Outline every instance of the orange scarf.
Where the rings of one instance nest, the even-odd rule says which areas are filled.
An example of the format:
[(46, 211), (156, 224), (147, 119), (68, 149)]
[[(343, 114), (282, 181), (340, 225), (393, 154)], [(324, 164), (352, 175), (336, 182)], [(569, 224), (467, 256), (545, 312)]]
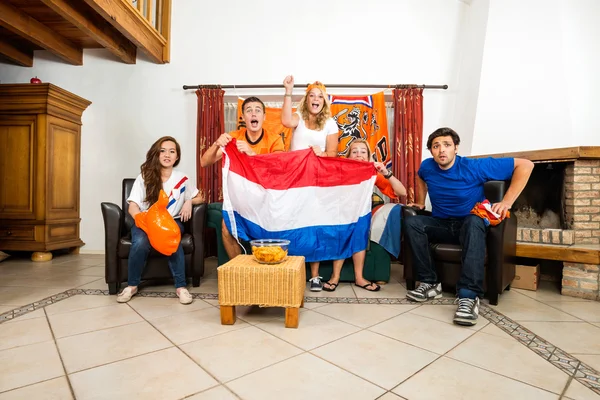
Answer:
[[(504, 218), (492, 211), (491, 208), (492, 204), (486, 199), (482, 202), (477, 202), (473, 208), (470, 213), (478, 216), (482, 218), (486, 226), (495, 226), (501, 223)], [(507, 211), (506, 218), (510, 218), (510, 212)]]

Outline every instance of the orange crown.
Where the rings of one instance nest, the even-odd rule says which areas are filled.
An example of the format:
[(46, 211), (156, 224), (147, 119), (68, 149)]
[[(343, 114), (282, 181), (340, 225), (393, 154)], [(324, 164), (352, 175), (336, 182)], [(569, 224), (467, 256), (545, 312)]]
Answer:
[(315, 81), (315, 82), (309, 85), (308, 86), (306, 92), (307, 93), (311, 91), (312, 89), (316, 88), (321, 90), (324, 96), (328, 95), (327, 94), (326, 88), (325, 85), (318, 81)]

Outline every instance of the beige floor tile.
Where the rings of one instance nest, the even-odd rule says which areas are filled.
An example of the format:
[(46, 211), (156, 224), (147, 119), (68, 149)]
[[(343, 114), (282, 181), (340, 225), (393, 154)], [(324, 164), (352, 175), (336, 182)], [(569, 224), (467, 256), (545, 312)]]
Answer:
[(104, 278), (100, 278), (95, 280), (91, 282), (77, 287), (77, 289), (93, 289), (104, 290), (108, 290), (108, 284), (106, 283)]
[[(453, 324), (454, 315), (457, 309), (457, 305), (435, 305), (427, 304), (410, 311), (411, 313), (444, 322), (451, 324)], [(489, 321), (484, 318), (480, 316), (476, 325), (471, 327), (466, 327), (469, 329), (478, 330), (482, 329), (489, 324)]]
[(309, 309), (314, 309), (322, 307), (328, 305), (329, 303), (308, 302), (307, 302), (305, 300), (304, 304), (304, 308)]
[(310, 285), (307, 281), (304, 297), (340, 297), (357, 298), (351, 286), (353, 284), (345, 282), (340, 283), (336, 290), (333, 292), (322, 291), (320, 292), (314, 292), (310, 291)]
[(109, 363), (167, 348), (172, 347), (172, 343), (148, 323), (144, 321), (137, 323), (68, 337), (56, 340), (67, 374)]
[(362, 331), (310, 351), (314, 354), (372, 383), (390, 390), (419, 370), (439, 357), (437, 354), (420, 349), (381, 335), (367, 331)]
[(540, 388), (560, 394), (568, 381), (568, 375), (563, 372), (511, 337), (503, 338), (482, 333), (477, 333), (448, 353), (446, 356), (528, 384)]
[(115, 304), (113, 305), (53, 315), (49, 315), (48, 318), (56, 338), (60, 338), (74, 335), (118, 326), (131, 324), (142, 321), (141, 317), (125, 304)]
[(439, 354), (443, 354), (476, 332), (474, 330), (459, 326), (449, 324), (413, 314), (409, 312), (398, 316), (368, 329), (372, 331)]
[(212, 388), (203, 392), (190, 397), (186, 398), (186, 400), (238, 400), (239, 398), (226, 388), (223, 386), (219, 386)]
[(407, 305), (399, 305), (396, 307), (387, 307), (383, 305), (373, 304), (344, 304), (339, 303), (326, 305), (314, 311), (359, 327), (365, 328), (379, 323), (415, 308), (417, 306)]
[(355, 284), (350, 284), (357, 298), (406, 298), (406, 288), (399, 283), (387, 283), (389, 284), (382, 285), (380, 290), (376, 292), (369, 291), (360, 287), (355, 286)]
[[(0, 308), (0, 314), (2, 314), (9, 311), (14, 310), (12, 309), (16, 308), (15, 306), (11, 306), (5, 305), (7, 306), (1, 305)], [(2, 289), (0, 287), (0, 293)]]
[(0, 394), (0, 400), (14, 400), (33, 399), (56, 400), (69, 400), (73, 399), (66, 377), (65, 376), (42, 382), (32, 385), (6, 392)]
[[(173, 284), (159, 284), (144, 283), (139, 287), (140, 291), (151, 292), (167, 292), (174, 293), (177, 291), (176, 290)], [(121, 287), (121, 289), (125, 288), (126, 286), (124, 283)], [(189, 286), (188, 287), (188, 291), (189, 290), (193, 289)]]
[(93, 295), (76, 295), (45, 307), (46, 313), (49, 315), (54, 315), (63, 313), (83, 310), (101, 307), (117, 305), (115, 296)]
[(600, 396), (593, 391), (582, 384), (575, 380), (572, 380), (566, 392), (565, 393), (565, 397), (572, 400), (600, 400)]
[(177, 348), (171, 348), (72, 374), (70, 379), (77, 400), (98, 399), (100, 394), (102, 399), (129, 399), (138, 398), (164, 400), (178, 399), (204, 390), (216, 385), (216, 381)]
[(0, 392), (22, 387), (43, 381), (59, 377), (64, 375), (64, 371), (56, 348), (54, 342), (50, 341), (0, 351)]
[(35, 318), (31, 319), (20, 320), (16, 319), (6, 323), (0, 324), (0, 350), (10, 349), (10, 348), (28, 345), (36, 343), (44, 342), (53, 340), (53, 338), (46, 318)]
[(46, 315), (43, 308), (17, 316), (13, 320), (5, 322), (5, 324), (8, 324), (13, 323), (17, 321), (21, 321), (29, 319), (38, 318), (46, 318)]
[(378, 400), (405, 400), (404, 398), (397, 395), (391, 392), (387, 392), (387, 393), (377, 399)]
[(218, 300), (208, 299), (206, 299), (202, 300), (214, 307), (219, 307), (219, 304)]
[(61, 287), (67, 289), (74, 288), (97, 280), (97, 277), (92, 276), (88, 276), (70, 275), (71, 276), (61, 277), (63, 276), (49, 278), (42, 281), (37, 281), (37, 286), (52, 287)]
[(238, 319), (234, 325), (222, 325), (220, 321), (220, 313), (218, 309), (213, 307), (195, 311), (157, 319), (151, 321), (152, 325), (159, 330), (173, 342), (178, 345), (233, 331), (241, 328), (248, 327), (248, 324), (243, 321)]
[(193, 303), (186, 305), (181, 304), (177, 298), (166, 298), (144, 297), (135, 297), (127, 304), (130, 306), (140, 314), (145, 319), (150, 320), (175, 315), (191, 312), (211, 307), (211, 305), (200, 299), (194, 299)]
[(78, 273), (79, 275), (84, 276), (105, 277), (106, 272), (104, 264), (100, 266), (98, 266), (88, 267), (84, 269), (79, 270)]
[(582, 354), (572, 353), (572, 355), (589, 366), (589, 367), (593, 368), (597, 371), (600, 371), (600, 355), (592, 355)]
[(550, 302), (585, 302), (590, 301), (584, 299), (561, 295), (560, 290), (560, 283), (544, 281), (541, 281), (538, 287), (538, 291), (533, 291), (521, 289), (513, 289), (511, 290), (526, 296), (537, 300), (545, 303)]
[(181, 347), (191, 358), (221, 382), (227, 382), (302, 353), (301, 350), (255, 327), (250, 326), (246, 328), (186, 344)]
[(77, 257), (66, 261), (62, 263), (58, 258), (54, 261), (56, 264), (60, 264), (62, 266), (81, 266), (86, 267), (97, 266), (101, 265), (104, 266), (105, 261), (104, 257), (102, 258)]
[(269, 321), (256, 326), (288, 342), (305, 350), (309, 350), (340, 338), (355, 332), (360, 328), (323, 315), (311, 310), (307, 310), (300, 315), (298, 329), (285, 328), (284, 323), (284, 319), (278, 319)]
[(284, 398), (288, 400), (304, 400), (315, 396), (348, 400), (359, 399), (374, 399), (383, 394), (384, 390), (310, 354), (303, 354), (240, 378), (227, 384), (229, 388), (241, 398), (247, 400), (279, 400)]
[(480, 332), (492, 335), (498, 337), (506, 339), (510, 339), (511, 337), (509, 333), (505, 331), (491, 323), (490, 323), (484, 327)]
[(492, 306), (498, 311), (516, 321), (578, 321), (579, 319), (531, 298), (511, 290), (503, 294), (497, 306)]
[(394, 389), (394, 393), (412, 400), (448, 399), (481, 400), (483, 392), (486, 400), (524, 399), (557, 400), (557, 395), (493, 373), (479, 368), (443, 357), (431, 365)]
[(569, 353), (590, 354), (600, 354), (600, 328), (584, 322), (524, 322), (523, 325), (533, 332), (556, 346)]
[(589, 302), (547, 302), (548, 305), (563, 311), (585, 321), (592, 322), (600, 322), (600, 302), (591, 301)]
[(21, 306), (29, 304), (62, 292), (63, 290), (55, 288), (33, 287), (18, 287), (0, 286), (0, 304), (7, 306)]
[(218, 283), (217, 279), (204, 279), (204, 278), (200, 280), (200, 285), (197, 287), (190, 286), (188, 289), (191, 293), (209, 293), (214, 294), (218, 293)]

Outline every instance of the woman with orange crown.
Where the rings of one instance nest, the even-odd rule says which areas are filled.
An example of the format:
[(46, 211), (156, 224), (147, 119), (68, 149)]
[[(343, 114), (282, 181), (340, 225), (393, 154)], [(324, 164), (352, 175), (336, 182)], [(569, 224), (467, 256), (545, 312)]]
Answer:
[[(287, 76), (283, 82), (285, 89), (281, 118), (283, 126), (294, 129), (290, 146), (291, 151), (311, 148), (317, 156), (326, 157), (337, 157), (337, 151), (339, 130), (337, 124), (331, 116), (331, 109), (325, 86), (317, 81), (309, 85), (304, 96), (300, 101), (296, 113), (292, 113), (292, 93), (294, 86), (294, 76)], [(311, 291), (320, 291), (324, 288), (319, 273), (319, 262), (311, 262), (311, 272), (310, 287)], [(333, 263), (342, 263), (338, 266), (334, 264), (334, 269), (342, 266), (344, 260), (338, 260)], [(324, 289), (329, 291), (332, 286), (328, 286)]]

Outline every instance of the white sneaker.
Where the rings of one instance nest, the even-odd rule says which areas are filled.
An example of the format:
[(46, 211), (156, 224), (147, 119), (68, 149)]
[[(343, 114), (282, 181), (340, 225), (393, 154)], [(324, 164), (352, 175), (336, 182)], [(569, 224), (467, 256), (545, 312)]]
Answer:
[(123, 291), (117, 295), (117, 302), (120, 303), (125, 303), (129, 301), (138, 291), (137, 288), (131, 289), (133, 288), (129, 286), (122, 290)]
[(194, 301), (192, 296), (186, 288), (181, 288), (176, 291), (179, 298), (181, 304), (186, 304), (184, 305), (190, 304)]

